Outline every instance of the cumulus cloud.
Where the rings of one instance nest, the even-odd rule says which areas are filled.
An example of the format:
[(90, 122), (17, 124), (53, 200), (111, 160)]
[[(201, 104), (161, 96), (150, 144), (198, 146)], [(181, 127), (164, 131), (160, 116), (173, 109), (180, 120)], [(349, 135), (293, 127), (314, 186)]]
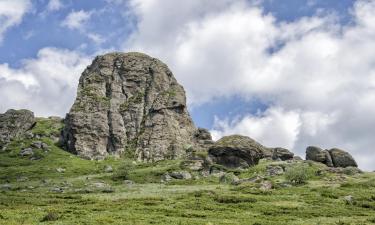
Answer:
[(57, 11), (59, 10), (64, 6), (60, 0), (50, 0), (48, 3), (47, 7), (47, 11), (51, 12), (53, 11)]
[(0, 44), (2, 40), (3, 40), (5, 32), (10, 28), (17, 25), (21, 23), (23, 17), (31, 8), (31, 4), (30, 0), (16, 0), (18, 1), (10, 0), (3, 0), (1, 1), (0, 2)]
[(39, 116), (64, 115), (73, 103), (75, 96), (79, 77), (83, 70), (91, 62), (90, 58), (77, 52), (62, 49), (52, 48), (43, 48), (38, 53), (36, 58), (24, 60), (20, 68), (12, 68), (5, 64), (0, 64), (0, 94), (1, 98), (0, 111), (3, 112), (10, 108), (26, 108), (32, 110)]
[(142, 51), (162, 59), (171, 67), (178, 79), (186, 88), (190, 105), (199, 105), (216, 98), (235, 96), (241, 96), (249, 100), (257, 99), (269, 105), (269, 109), (257, 115), (238, 115), (241, 117), (216, 119), (214, 134), (218, 136), (236, 132), (250, 135), (260, 139), (267, 145), (289, 147), (302, 156), (307, 145), (313, 144), (328, 148), (335, 146), (350, 150), (359, 160), (362, 168), (374, 169), (375, 160), (364, 160), (365, 156), (373, 156), (375, 126), (374, 109), (371, 105), (375, 95), (375, 28), (375, 1), (357, 0), (352, 11), (352, 23), (341, 25), (333, 14), (320, 14), (290, 22), (277, 21), (273, 15), (265, 13), (259, 4), (251, 4), (244, 0), (236, 1), (225, 0), (213, 1), (190, 1), (178, 2), (170, 0), (163, 0), (165, 7), (158, 7), (159, 1), (151, 0), (132, 0), (130, 4), (138, 21), (137, 30), (125, 44), (123, 49)]
[(214, 128), (212, 132), (213, 139), (216, 140), (223, 136), (234, 134), (240, 134), (249, 136), (263, 143), (267, 143), (268, 147), (275, 147), (282, 146), (288, 148), (292, 148), (297, 138), (301, 123), (300, 113), (291, 111), (287, 112), (280, 108), (269, 108), (267, 111), (253, 115), (248, 115), (242, 118), (238, 118), (233, 120), (226, 119), (224, 120), (215, 117)]
[(83, 29), (86, 23), (90, 18), (92, 14), (92, 12), (84, 11), (85, 10), (81, 10), (77, 11), (73, 11), (67, 15), (65, 19), (61, 22), (61, 26), (67, 27), (67, 28), (71, 29), (75, 29), (79, 30)]

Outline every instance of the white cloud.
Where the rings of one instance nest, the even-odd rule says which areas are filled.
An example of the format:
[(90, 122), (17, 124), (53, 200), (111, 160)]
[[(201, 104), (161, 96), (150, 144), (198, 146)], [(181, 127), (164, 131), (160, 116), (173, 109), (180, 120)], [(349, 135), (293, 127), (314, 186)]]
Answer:
[(272, 145), (278, 145), (290, 148), (302, 156), (307, 145), (313, 144), (328, 148), (335, 146), (350, 150), (359, 160), (362, 168), (375, 170), (375, 159), (369, 161), (363, 160), (365, 155), (371, 157), (373, 153), (375, 126), (374, 108), (371, 103), (375, 98), (375, 28), (375, 1), (357, 0), (352, 11), (352, 23), (345, 25), (340, 24), (334, 15), (317, 14), (316, 16), (302, 18), (293, 22), (279, 22), (270, 14), (265, 14), (259, 5), (249, 4), (245, 0), (235, 1), (226, 0), (212, 1), (200, 1), (196, 0), (180, 2), (169, 0), (162, 1), (167, 7), (158, 7), (161, 1), (151, 0), (133, 0), (130, 4), (138, 19), (137, 30), (125, 44), (124, 49), (142, 51), (161, 59), (169, 65), (177, 78), (186, 88), (190, 105), (199, 105), (216, 98), (231, 96), (241, 96), (249, 100), (256, 99), (275, 106), (261, 115), (248, 115), (239, 120), (229, 121), (219, 128), (217, 134), (222, 135), (232, 132), (239, 132), (259, 138)]
[(75, 29), (79, 30), (83, 29), (86, 23), (90, 18), (92, 14), (92, 12), (89, 12), (82, 10), (78, 11), (73, 11), (67, 15), (67, 17), (62, 21), (61, 25), (70, 29)]
[(64, 6), (60, 0), (50, 0), (47, 6), (47, 11), (52, 12), (52, 11), (56, 11), (60, 10)]
[(278, 147), (280, 146), (288, 148), (292, 148), (298, 136), (301, 124), (301, 119), (299, 113), (291, 111), (287, 112), (280, 108), (269, 108), (266, 112), (255, 115), (248, 115), (242, 118), (229, 121), (228, 119), (222, 120), (215, 118), (214, 128), (211, 132), (214, 140), (216, 140), (223, 136), (234, 134), (240, 134), (249, 136), (270, 147)]
[(38, 53), (37, 58), (24, 60), (21, 67), (17, 69), (11, 68), (6, 64), (0, 64), (0, 94), (1, 98), (0, 113), (10, 108), (26, 108), (32, 110), (39, 116), (64, 115), (71, 106), (74, 100), (80, 75), (84, 69), (90, 62), (90, 58), (77, 52), (67, 50), (52, 48), (43, 48)]
[(0, 3), (0, 44), (2, 40), (3, 40), (5, 32), (10, 28), (17, 25), (21, 23), (23, 16), (29, 11), (31, 7), (31, 3), (30, 0), (16, 0), (18, 1), (10, 0), (1, 0)]

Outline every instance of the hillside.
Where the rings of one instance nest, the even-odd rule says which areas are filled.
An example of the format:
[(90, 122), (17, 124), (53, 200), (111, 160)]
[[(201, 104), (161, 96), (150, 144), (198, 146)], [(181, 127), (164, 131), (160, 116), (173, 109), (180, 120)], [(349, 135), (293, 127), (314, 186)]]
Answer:
[[(219, 166), (206, 176), (194, 167), (185, 167), (185, 160), (167, 160), (156, 163), (140, 163), (109, 157), (102, 161), (84, 160), (61, 149), (51, 136), (62, 128), (62, 123), (55, 119), (46, 119), (38, 118), (36, 125), (32, 131), (38, 138), (13, 140), (7, 150), (0, 152), (0, 224), (299, 224), (375, 224), (375, 173), (356, 173), (351, 170), (338, 171), (334, 172), (324, 165), (310, 161), (281, 161), (261, 160), (259, 164), (246, 170), (233, 169), (229, 170)], [(306, 184), (289, 183), (284, 172), (277, 172), (271, 177), (269, 167), (279, 165), (289, 171), (294, 168), (303, 168), (308, 176)], [(41, 141), (49, 146), (49, 151), (38, 151), (39, 160), (31, 160), (27, 157), (20, 157), (19, 153), (24, 146), (28, 146), (35, 141)], [(163, 174), (176, 171), (186, 171), (192, 175), (192, 179), (172, 179), (168, 181), (163, 181)], [(254, 178), (240, 184), (231, 184), (234, 178), (230, 173), (242, 179)]]

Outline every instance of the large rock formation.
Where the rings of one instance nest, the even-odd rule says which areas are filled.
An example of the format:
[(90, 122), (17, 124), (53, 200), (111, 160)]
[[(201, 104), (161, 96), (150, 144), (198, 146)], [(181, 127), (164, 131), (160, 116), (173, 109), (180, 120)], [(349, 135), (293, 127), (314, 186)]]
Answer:
[(164, 63), (156, 59), (140, 53), (112, 53), (96, 57), (92, 64), (84, 71), (79, 81), (77, 97), (70, 111), (65, 118), (65, 127), (62, 134), (63, 143), (68, 151), (90, 159), (100, 159), (110, 154), (119, 155), (125, 151), (128, 155), (133, 156), (139, 160), (148, 161), (154, 161), (177, 158), (184, 156), (187, 149), (196, 144), (196, 136), (197, 131), (187, 110), (185, 93), (183, 87), (178, 84), (172, 73)]
[(306, 160), (310, 160), (323, 163), (329, 167), (358, 167), (357, 163), (356, 162), (352, 156), (347, 152), (343, 150), (335, 148), (328, 150), (322, 150), (321, 148), (313, 146), (309, 146), (306, 150)]
[(31, 129), (34, 125), (35, 124), (35, 120), (34, 113), (28, 110), (22, 109), (23, 110), (19, 110), (9, 109), (11, 110), (7, 110), (4, 114), (0, 114), (0, 147), (9, 143), (12, 139), (20, 137), (27, 131)]
[(209, 150), (209, 156), (213, 162), (224, 166), (230, 168), (236, 168), (240, 167), (244, 168), (258, 164), (259, 160), (264, 157), (264, 152), (268, 149), (249, 137), (245, 136), (237, 135), (230, 135), (222, 138), (215, 143)]

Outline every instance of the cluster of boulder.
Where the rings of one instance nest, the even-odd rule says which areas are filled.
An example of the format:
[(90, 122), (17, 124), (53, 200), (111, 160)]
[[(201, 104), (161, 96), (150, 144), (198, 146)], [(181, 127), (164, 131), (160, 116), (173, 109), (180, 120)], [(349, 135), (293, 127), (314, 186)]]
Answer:
[(336, 148), (335, 148), (328, 150), (324, 150), (318, 147), (313, 146), (309, 146), (306, 150), (306, 160), (311, 160), (317, 162), (323, 163), (329, 167), (358, 167), (357, 163), (356, 162), (352, 156), (347, 152), (343, 150)]
[[(182, 86), (177, 82), (169, 68), (162, 61), (140, 53), (111, 53), (96, 57), (90, 66), (84, 71), (80, 77), (76, 100), (64, 120), (64, 126), (61, 137), (62, 146), (68, 151), (86, 159), (102, 159), (109, 155), (119, 156), (125, 153), (139, 161), (150, 162), (168, 159), (187, 158), (192, 159), (192, 167), (201, 167), (205, 161), (212, 164), (219, 164), (228, 168), (246, 168), (258, 164), (260, 159), (281, 160), (303, 160), (287, 149), (281, 148), (267, 148), (249, 137), (238, 135), (224, 137), (214, 143), (208, 130), (201, 128), (196, 128), (187, 109), (185, 92)], [(0, 114), (0, 147), (31, 129), (35, 124), (35, 119), (33, 113), (27, 110), (9, 110), (4, 114)], [(350, 154), (340, 149), (323, 150), (317, 147), (308, 147), (306, 153), (306, 159), (323, 163), (330, 167), (357, 167), (357, 164)], [(194, 152), (208, 152), (207, 159), (195, 158)], [(171, 178), (186, 177), (186, 174), (167, 174)], [(32, 148), (22, 150), (21, 154), (25, 155), (32, 154)], [(37, 148), (45, 149), (42, 143)]]

